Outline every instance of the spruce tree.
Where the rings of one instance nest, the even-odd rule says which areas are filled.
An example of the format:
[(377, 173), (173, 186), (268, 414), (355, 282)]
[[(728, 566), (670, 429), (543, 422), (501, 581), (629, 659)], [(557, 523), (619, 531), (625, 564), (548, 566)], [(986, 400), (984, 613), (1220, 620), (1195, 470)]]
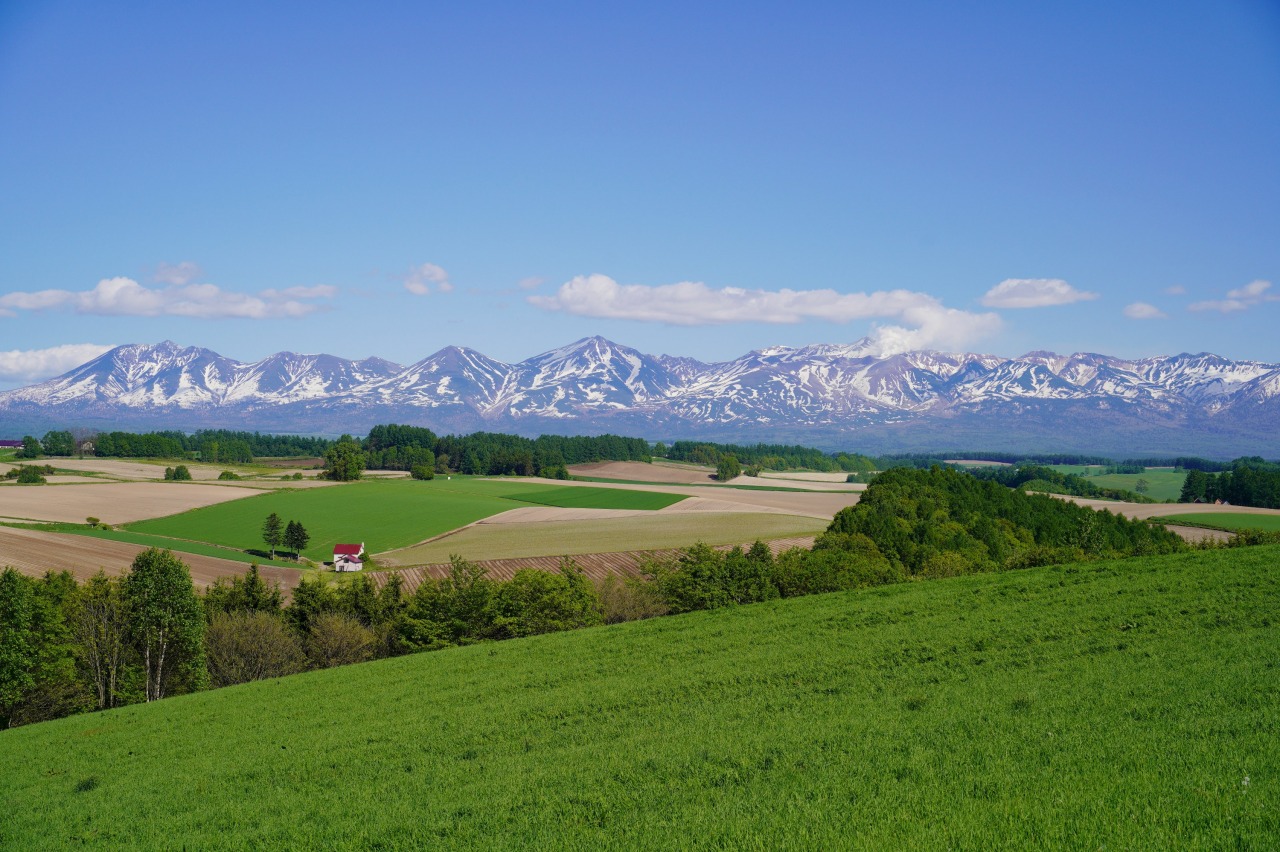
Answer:
[(280, 517), (277, 513), (273, 512), (265, 519), (262, 530), (263, 540), (269, 545), (271, 558), (274, 559), (274, 551), (282, 542), (282, 521)]

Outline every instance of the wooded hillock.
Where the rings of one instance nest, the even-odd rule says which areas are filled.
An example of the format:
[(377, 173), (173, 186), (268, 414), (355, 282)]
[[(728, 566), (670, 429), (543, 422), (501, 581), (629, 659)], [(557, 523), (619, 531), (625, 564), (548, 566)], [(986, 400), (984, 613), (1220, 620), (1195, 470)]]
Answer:
[(1171, 553), (1187, 548), (1179, 537), (1165, 529), (1040, 494), (1030, 494), (957, 471), (937, 468), (926, 471), (897, 468), (882, 473), (865, 491), (859, 503), (838, 513), (818, 547), (827, 546), (830, 535), (862, 535), (871, 540), (882, 554), (914, 576), (944, 576), (1098, 558)]

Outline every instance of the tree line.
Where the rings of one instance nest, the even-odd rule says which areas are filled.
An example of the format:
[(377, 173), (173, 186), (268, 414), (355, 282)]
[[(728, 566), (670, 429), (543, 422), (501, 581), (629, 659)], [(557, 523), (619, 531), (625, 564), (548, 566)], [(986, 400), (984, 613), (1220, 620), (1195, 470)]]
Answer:
[(88, 445), (92, 445), (91, 454), (102, 457), (189, 459), (197, 458), (209, 462), (250, 463), (257, 457), (298, 457), (317, 456), (324, 452), (332, 442), (328, 439), (294, 435), (270, 435), (257, 432), (222, 430), (199, 430), (191, 434), (173, 430), (142, 433), (119, 431), (87, 433), (78, 439), (71, 431), (51, 430), (39, 439), (29, 435), (23, 437), (23, 448), (17, 453), (18, 458), (67, 457), (86, 452)]
[(546, 435), (533, 439), (508, 434), (481, 432), (464, 435), (438, 435), (424, 427), (391, 424), (375, 426), (363, 441), (344, 434), (325, 452), (325, 467), (330, 478), (345, 480), (356, 479), (364, 469), (410, 471), (416, 478), (427, 479), (438, 473), (539, 476), (568, 479), (567, 465), (601, 461), (650, 461), (652, 449), (646, 440), (612, 435), (570, 437)]
[(654, 447), (653, 454), (667, 459), (717, 467), (725, 456), (732, 456), (749, 471), (771, 470), (775, 471), (803, 469), (827, 472), (866, 472), (878, 469), (876, 460), (864, 455), (843, 452), (829, 453), (817, 449), (795, 445), (763, 444), (743, 445), (690, 441), (675, 441), (670, 446), (660, 443)]
[(1246, 457), (1235, 460), (1228, 469), (1216, 474), (1195, 470), (1189, 471), (1179, 498), (1180, 502), (1188, 503), (1198, 501), (1211, 503), (1219, 500), (1236, 505), (1267, 508), (1280, 508), (1280, 464), (1266, 461), (1258, 457)]

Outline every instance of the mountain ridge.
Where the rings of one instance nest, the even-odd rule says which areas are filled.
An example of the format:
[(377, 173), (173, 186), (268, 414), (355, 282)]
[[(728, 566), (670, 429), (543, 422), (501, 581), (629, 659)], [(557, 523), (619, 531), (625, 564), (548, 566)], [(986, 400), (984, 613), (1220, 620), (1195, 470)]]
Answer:
[(1273, 452), (1280, 412), (1280, 364), (1227, 359), (1207, 352), (1125, 359), (1094, 353), (1030, 352), (1017, 358), (924, 350), (877, 357), (866, 342), (763, 347), (726, 362), (706, 363), (682, 356), (650, 355), (594, 335), (509, 365), (468, 347), (447, 346), (406, 367), (377, 357), (353, 360), (325, 354), (276, 353), (254, 362), (237, 361), (205, 348), (172, 343), (122, 345), (52, 380), (0, 393), (0, 422), (5, 425), (178, 428), (217, 426), (329, 434), (360, 431), (377, 422), (413, 422), (443, 431), (502, 430), (522, 433), (623, 431), (656, 439), (699, 437), (720, 440), (792, 440), (817, 446), (885, 450), (957, 445), (955, 434), (971, 435), (968, 446), (1081, 448), (1230, 453)]

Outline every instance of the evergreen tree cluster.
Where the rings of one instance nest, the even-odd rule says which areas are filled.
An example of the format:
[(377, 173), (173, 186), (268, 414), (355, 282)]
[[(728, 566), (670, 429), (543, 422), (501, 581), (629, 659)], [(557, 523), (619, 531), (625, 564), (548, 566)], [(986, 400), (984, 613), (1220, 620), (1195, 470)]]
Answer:
[(1266, 508), (1280, 508), (1280, 464), (1266, 461), (1258, 457), (1246, 457), (1233, 461), (1229, 469), (1217, 474), (1209, 473), (1194, 469), (1188, 472), (1179, 500), (1183, 503), (1200, 501), (1212, 503), (1218, 500), (1236, 505)]
[(826, 472), (860, 472), (877, 470), (877, 461), (864, 455), (844, 453), (827, 453), (817, 449), (794, 445), (763, 444), (743, 445), (688, 441), (677, 441), (668, 446), (660, 445), (658, 454), (675, 461), (681, 461), (717, 467), (724, 456), (734, 456), (743, 467), (777, 471), (802, 469)]
[(248, 463), (260, 457), (300, 457), (321, 456), (333, 442), (323, 438), (293, 435), (272, 435), (255, 432), (223, 430), (200, 430), (191, 434), (175, 431), (136, 433), (117, 431), (100, 433), (93, 438), (95, 455), (101, 457), (158, 458), (197, 458), (208, 463)]
[(369, 469), (412, 471), (416, 468), (428, 468), (440, 473), (451, 471), (465, 474), (542, 476), (565, 479), (568, 475), (565, 466), (598, 461), (650, 461), (650, 446), (646, 440), (611, 435), (593, 436), (559, 436), (545, 435), (535, 439), (505, 434), (482, 432), (465, 435), (437, 436), (427, 428), (392, 424), (375, 426), (362, 444)]

